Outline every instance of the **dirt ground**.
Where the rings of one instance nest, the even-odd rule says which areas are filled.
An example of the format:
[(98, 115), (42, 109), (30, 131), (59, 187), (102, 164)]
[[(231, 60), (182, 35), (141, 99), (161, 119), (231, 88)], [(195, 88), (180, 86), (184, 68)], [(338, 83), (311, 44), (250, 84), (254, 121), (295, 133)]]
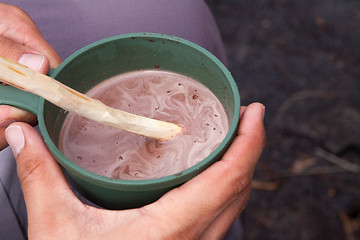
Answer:
[(284, 239), (317, 240), (351, 240), (360, 239), (360, 80), (360, 0), (207, 0), (219, 26), (229, 58), (229, 67), (238, 84), (241, 96), (242, 106), (258, 100), (265, 104), (266, 110), (265, 122), (267, 131), (267, 146), (255, 172), (252, 194), (246, 209), (242, 215), (246, 240), (280, 240)]

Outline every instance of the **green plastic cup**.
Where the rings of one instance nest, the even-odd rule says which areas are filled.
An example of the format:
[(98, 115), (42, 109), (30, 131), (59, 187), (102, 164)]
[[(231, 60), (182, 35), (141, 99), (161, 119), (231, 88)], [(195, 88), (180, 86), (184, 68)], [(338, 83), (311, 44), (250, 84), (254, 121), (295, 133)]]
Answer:
[(126, 209), (140, 207), (153, 202), (160, 198), (165, 193), (191, 179), (221, 158), (235, 137), (239, 121), (240, 105), (240, 98), (236, 83), (227, 69), (216, 57), (201, 47), (189, 41), (173, 36), (151, 33), (134, 33), (115, 36), (95, 42), (77, 51), (68, 58), (55, 70), (51, 73), (52, 77), (76, 90), (84, 93), (101, 82), (115, 75), (131, 71), (156, 69), (174, 72), (187, 76), (200, 82), (210, 89), (218, 98), (224, 107), (229, 121), (229, 131), (219, 146), (206, 158), (194, 166), (181, 172), (161, 178), (146, 180), (126, 180), (114, 179), (98, 175), (82, 168), (74, 163), (61, 153), (58, 148), (60, 131), (67, 112), (38, 96), (7, 86), (0, 85), (0, 104), (12, 105), (37, 115), (41, 134), (50, 152), (68, 175), (72, 185), (85, 197), (97, 205), (110, 209)]

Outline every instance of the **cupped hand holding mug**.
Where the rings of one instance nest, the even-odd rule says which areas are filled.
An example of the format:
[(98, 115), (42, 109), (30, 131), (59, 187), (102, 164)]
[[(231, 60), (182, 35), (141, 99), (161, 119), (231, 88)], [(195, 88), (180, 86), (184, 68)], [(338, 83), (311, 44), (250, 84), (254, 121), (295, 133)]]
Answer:
[(250, 194), (252, 175), (265, 143), (265, 134), (263, 122), (264, 108), (262, 104), (255, 103), (243, 108), (238, 135), (222, 159), (194, 178), (181, 186), (169, 192), (157, 201), (152, 204), (137, 209), (114, 211), (95, 208), (81, 203), (71, 191), (59, 166), (48, 151), (42, 140), (41, 136), (28, 125), (23, 123), (13, 123), (6, 130), (6, 137), (15, 155), (18, 167), (18, 173), (24, 194), (28, 213), (30, 239), (221, 239), (234, 221), (244, 209)]

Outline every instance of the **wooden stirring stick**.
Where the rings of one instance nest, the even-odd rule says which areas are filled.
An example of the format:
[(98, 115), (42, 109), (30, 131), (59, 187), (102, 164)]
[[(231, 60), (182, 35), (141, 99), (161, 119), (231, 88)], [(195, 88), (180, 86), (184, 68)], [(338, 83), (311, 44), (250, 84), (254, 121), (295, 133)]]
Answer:
[(17, 63), (13, 61), (0, 56), (0, 81), (13, 86), (22, 90), (27, 91), (42, 97), (52, 103), (68, 111), (98, 122), (107, 125), (140, 135), (155, 139), (161, 141), (166, 141), (182, 131), (182, 127), (176, 124), (157, 120), (133, 114), (109, 107), (98, 100), (87, 96), (68, 87), (52, 78)]

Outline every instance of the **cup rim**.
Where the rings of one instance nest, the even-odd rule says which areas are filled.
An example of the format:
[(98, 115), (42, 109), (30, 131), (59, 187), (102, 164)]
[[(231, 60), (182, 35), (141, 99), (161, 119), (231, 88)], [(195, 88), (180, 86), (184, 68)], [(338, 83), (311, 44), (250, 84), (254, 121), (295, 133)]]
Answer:
[(142, 33), (134, 33), (122, 34), (102, 39), (92, 43), (76, 51), (63, 61), (58, 68), (53, 71), (51, 76), (55, 77), (64, 67), (78, 56), (95, 47), (106, 43), (123, 39), (136, 38), (153, 38), (178, 42), (191, 48), (203, 54), (217, 65), (226, 77), (231, 87), (234, 100), (234, 115), (231, 121), (228, 132), (223, 140), (214, 151), (205, 158), (195, 165), (178, 173), (154, 179), (138, 180), (133, 180), (115, 179), (108, 177), (102, 176), (87, 170), (79, 166), (65, 156), (52, 141), (45, 126), (44, 111), (45, 100), (41, 98), (40, 106), (40, 110), (43, 114), (39, 119), (39, 126), (45, 142), (59, 164), (73, 175), (85, 181), (89, 181), (99, 186), (105, 186), (108, 188), (121, 189), (133, 191), (157, 189), (179, 185), (185, 182), (195, 176), (211, 164), (211, 159), (220, 154), (223, 149), (227, 149), (236, 134), (240, 116), (240, 96), (237, 85), (231, 74), (222, 62), (206, 49), (196, 44), (185, 39), (170, 35), (157, 33), (140, 32)]

